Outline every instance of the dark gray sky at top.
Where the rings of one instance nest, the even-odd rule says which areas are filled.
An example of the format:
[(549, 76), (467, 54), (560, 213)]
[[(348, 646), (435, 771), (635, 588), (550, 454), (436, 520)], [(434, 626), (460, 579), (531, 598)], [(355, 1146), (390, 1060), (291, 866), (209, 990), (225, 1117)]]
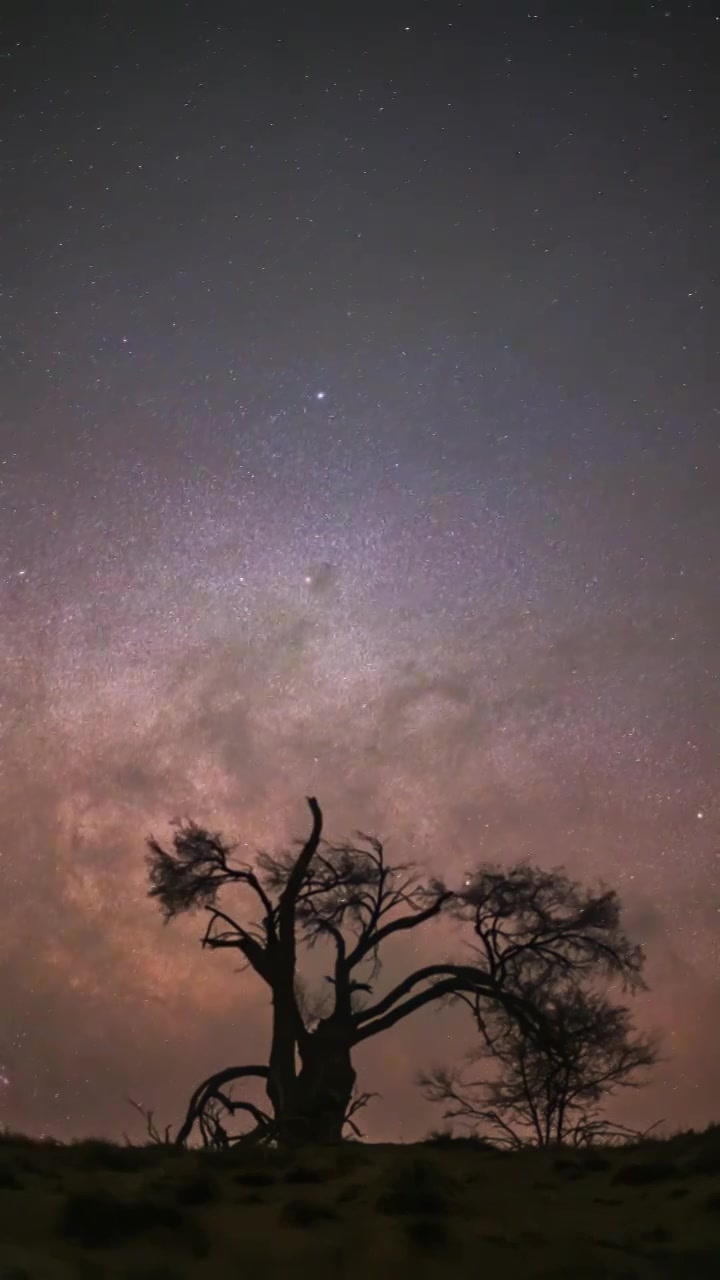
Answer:
[[(2, 172), (0, 474), (0, 987), (0, 1121), (62, 1136), (133, 1128), (127, 1093), (174, 1120), (199, 1076), (263, 1048), (263, 994), (223, 956), (199, 952), (197, 919), (165, 930), (144, 893), (144, 835), (187, 813), (255, 847), (303, 834), (305, 793), (318, 794), (332, 835), (373, 828), (394, 848), (452, 877), (474, 862), (528, 856), (619, 887), (633, 934), (647, 943), (652, 994), (641, 1003), (643, 1021), (664, 1029), (668, 1058), (634, 1116), (702, 1124), (713, 1114), (718, 1035), (718, 576), (720, 484), (718, 22), (713, 6), (550, 4), (229, 5), (212, 3), (19, 6), (1, 30)], [(429, 1014), (367, 1049), (361, 1060), (367, 1085), (384, 1093), (365, 1123), (369, 1137), (415, 1137), (436, 1120), (410, 1088), (415, 1066), (457, 1057), (468, 1045), (461, 1020)], [(388, 978), (457, 943), (439, 927), (388, 958)]]

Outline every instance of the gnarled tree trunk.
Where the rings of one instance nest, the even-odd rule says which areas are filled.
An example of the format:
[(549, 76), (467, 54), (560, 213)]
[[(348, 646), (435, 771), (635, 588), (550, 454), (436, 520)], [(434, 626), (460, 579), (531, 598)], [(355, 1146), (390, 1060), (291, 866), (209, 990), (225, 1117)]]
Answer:
[[(330, 1019), (321, 1023), (305, 1040), (300, 1047), (301, 1066), (287, 1098), (280, 1107), (274, 1107), (278, 1138), (282, 1142), (292, 1144), (328, 1145), (341, 1142), (344, 1123), (350, 1107), (356, 1076), (351, 1059), (351, 1037)], [(267, 1087), (269, 1096), (275, 1089), (272, 1075)]]

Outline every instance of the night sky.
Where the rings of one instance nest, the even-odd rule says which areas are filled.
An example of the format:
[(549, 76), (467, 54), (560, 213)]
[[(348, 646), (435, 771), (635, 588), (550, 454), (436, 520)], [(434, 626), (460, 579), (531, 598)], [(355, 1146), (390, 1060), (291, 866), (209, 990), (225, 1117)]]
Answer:
[[(720, 284), (720, 6), (701, 3), (402, 2), (397, 4), (54, 3), (3, 7), (0, 175), (0, 1124), (60, 1137), (143, 1132), (128, 1095), (176, 1123), (193, 1086), (213, 1069), (259, 1057), (267, 1028), (265, 989), (226, 952), (201, 952), (202, 917), (166, 927), (146, 895), (145, 836), (169, 837), (171, 818), (189, 816), (251, 846), (273, 847), (307, 831), (305, 794), (319, 796), (330, 837), (375, 830), (398, 860), (413, 857), (452, 879), (482, 860), (529, 858), (620, 889), (629, 932), (648, 947), (651, 994), (637, 1002), (643, 1027), (662, 1029), (666, 1060), (620, 1113), (632, 1122), (698, 1126), (720, 1116), (720, 786)], [(441, 1121), (412, 1086), (416, 1070), (457, 1059), (473, 1040), (462, 1014), (424, 1012), (357, 1053), (362, 1086), (382, 1092), (361, 1125), (371, 1140), (413, 1140)], [(445, 924), (414, 935), (387, 956), (386, 979), (458, 947)]]

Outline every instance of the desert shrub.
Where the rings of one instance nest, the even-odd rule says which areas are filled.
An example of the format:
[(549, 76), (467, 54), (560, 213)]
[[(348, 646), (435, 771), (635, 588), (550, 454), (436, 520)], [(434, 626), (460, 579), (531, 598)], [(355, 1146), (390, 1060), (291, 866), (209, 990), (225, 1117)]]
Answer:
[(391, 1175), (388, 1187), (377, 1199), (376, 1206), (380, 1212), (387, 1214), (407, 1215), (426, 1214), (446, 1215), (451, 1209), (451, 1195), (454, 1185), (452, 1180), (432, 1163), (418, 1158), (398, 1165)]
[(355, 1200), (363, 1191), (363, 1186), (359, 1183), (350, 1183), (339, 1192), (336, 1198), (337, 1204), (346, 1203)]
[[(72, 1280), (107, 1280), (107, 1270), (101, 1263), (89, 1258), (86, 1257), (77, 1259), (76, 1263), (77, 1271)], [(34, 1276), (32, 1280), (38, 1280)]]
[(720, 1213), (720, 1193), (713, 1193), (703, 1201), (703, 1207), (710, 1212)]
[(68, 1197), (63, 1207), (58, 1227), (59, 1234), (88, 1248), (116, 1248), (154, 1229), (163, 1228), (182, 1233), (184, 1240), (195, 1257), (207, 1256), (208, 1248), (207, 1238), (201, 1228), (189, 1219), (176, 1207), (151, 1201), (129, 1201), (119, 1200), (107, 1194), (76, 1194)]
[(184, 1280), (184, 1275), (173, 1267), (165, 1264), (152, 1265), (139, 1265), (133, 1264), (132, 1268), (125, 1274), (124, 1280)]
[(49, 1168), (31, 1152), (30, 1154), (15, 1153), (15, 1157), (13, 1162), (17, 1170), (48, 1180), (53, 1180), (57, 1181), (62, 1175), (58, 1173), (57, 1169)]
[(105, 1170), (115, 1172), (133, 1173), (141, 1170), (156, 1162), (165, 1149), (158, 1146), (122, 1146), (100, 1139), (87, 1139), (72, 1145), (71, 1150), (78, 1166), (84, 1170), (91, 1171)]
[(447, 1224), (443, 1219), (433, 1218), (416, 1218), (406, 1224), (406, 1235), (412, 1247), (417, 1250), (425, 1253), (436, 1254), (447, 1249), (450, 1243), (450, 1234)]
[(357, 1169), (368, 1165), (371, 1161), (371, 1157), (360, 1143), (346, 1143), (336, 1149), (335, 1154), (335, 1177), (342, 1177), (349, 1173), (354, 1173)]
[(274, 1185), (277, 1181), (276, 1177), (269, 1173), (258, 1170), (259, 1171), (241, 1172), (233, 1174), (232, 1179), (237, 1185), (251, 1187), (266, 1187)]
[(280, 1170), (297, 1161), (297, 1153), (288, 1148), (280, 1147), (253, 1147), (240, 1143), (226, 1149), (195, 1149), (195, 1153), (204, 1165), (226, 1171), (263, 1169), (269, 1171)]
[(583, 1152), (565, 1156), (559, 1156), (555, 1158), (553, 1163), (556, 1171), (565, 1173), (571, 1176), (581, 1176), (590, 1173), (607, 1171), (611, 1166), (612, 1161), (596, 1152)]
[(299, 1164), (290, 1168), (284, 1175), (284, 1181), (288, 1183), (301, 1184), (320, 1184), (329, 1181), (333, 1175), (328, 1169), (318, 1169)]
[(176, 1208), (149, 1201), (122, 1201), (106, 1194), (76, 1194), (69, 1196), (64, 1205), (59, 1227), (60, 1234), (89, 1248), (115, 1247), (145, 1232), (159, 1227), (175, 1229), (183, 1225), (183, 1216)]
[(313, 1227), (322, 1222), (337, 1220), (338, 1216), (331, 1207), (308, 1199), (297, 1198), (286, 1202), (281, 1211), (282, 1220), (288, 1225), (303, 1228)]
[(185, 1206), (197, 1206), (210, 1203), (221, 1198), (221, 1191), (218, 1182), (202, 1173), (189, 1177), (178, 1183), (175, 1189), (175, 1198), (178, 1204)]
[(19, 1190), (23, 1189), (23, 1184), (13, 1169), (9, 1164), (0, 1164), (0, 1189), (9, 1190)]
[(612, 1164), (610, 1159), (594, 1151), (590, 1151), (580, 1156), (580, 1162), (584, 1170), (590, 1173), (601, 1172), (605, 1172), (611, 1168)]
[[(582, 1280), (615, 1280), (642, 1280), (641, 1273), (632, 1268), (624, 1269), (611, 1273), (603, 1262), (589, 1262), (583, 1265)], [(575, 1263), (567, 1263), (555, 1267), (554, 1265), (538, 1274), (538, 1280), (579, 1280), (579, 1274)]]
[(500, 1232), (481, 1233), (480, 1240), (485, 1243), (511, 1250), (518, 1250), (520, 1246), (519, 1242), (513, 1234), (512, 1238), (509, 1234)]
[(623, 1166), (616, 1171), (612, 1179), (613, 1184), (632, 1186), (640, 1186), (654, 1183), (677, 1177), (679, 1172), (676, 1164), (671, 1161), (658, 1159), (639, 1163), (631, 1163)]
[(533, 1247), (533, 1248), (544, 1245), (548, 1243), (548, 1238), (544, 1233), (532, 1228), (521, 1230), (520, 1235), (523, 1242)]
[(0, 1145), (18, 1146), (36, 1148), (60, 1147), (64, 1145), (56, 1139), (49, 1136), (34, 1137), (0, 1126)]
[(668, 1280), (718, 1280), (718, 1252), (716, 1247), (712, 1249), (648, 1251), (646, 1256), (657, 1268), (649, 1274)]
[(640, 1238), (644, 1241), (655, 1243), (667, 1243), (672, 1237), (672, 1233), (667, 1229), (661, 1225), (657, 1225), (642, 1232)]
[(501, 1154), (500, 1150), (488, 1139), (482, 1136), (474, 1134), (462, 1135), (455, 1135), (451, 1130), (436, 1130), (431, 1132), (423, 1139), (423, 1145), (429, 1146), (441, 1149), (458, 1149), (463, 1148), (491, 1152), (495, 1154)]
[(689, 1160), (686, 1167), (688, 1173), (692, 1174), (712, 1176), (720, 1173), (720, 1144), (715, 1142), (702, 1147)]

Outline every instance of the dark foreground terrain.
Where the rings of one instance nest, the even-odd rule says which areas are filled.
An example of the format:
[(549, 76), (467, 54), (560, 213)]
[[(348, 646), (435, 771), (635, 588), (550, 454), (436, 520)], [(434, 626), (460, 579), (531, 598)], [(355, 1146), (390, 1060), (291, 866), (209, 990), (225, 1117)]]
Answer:
[(720, 1277), (720, 1125), (703, 1133), (645, 1142), (631, 1148), (503, 1154), (467, 1144), (399, 1146), (349, 1144), (338, 1149), (287, 1153), (268, 1150), (209, 1153), (160, 1147), (123, 1147), (92, 1140), (64, 1146), (8, 1135), (0, 1137), (0, 1280), (173, 1280), (301, 1277), (370, 1280), (435, 1277), (516, 1280), (629, 1280), (654, 1277), (700, 1280)]

